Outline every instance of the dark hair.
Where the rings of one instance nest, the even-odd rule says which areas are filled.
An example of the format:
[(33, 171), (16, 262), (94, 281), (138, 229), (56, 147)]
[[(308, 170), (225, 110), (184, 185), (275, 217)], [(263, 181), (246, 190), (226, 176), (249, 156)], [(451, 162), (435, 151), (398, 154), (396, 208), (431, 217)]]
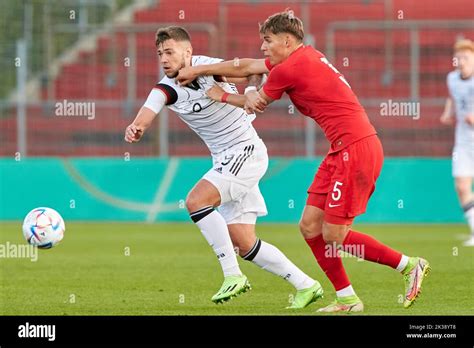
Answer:
[(269, 31), (274, 34), (285, 33), (291, 34), (295, 37), (300, 41), (303, 41), (304, 35), (303, 23), (299, 18), (294, 15), (293, 11), (286, 9), (285, 11), (278, 13), (274, 14), (267, 18), (263, 24), (260, 24), (260, 33), (265, 35), (265, 32)]
[(168, 40), (172, 39), (176, 41), (191, 41), (189, 33), (182, 27), (176, 26), (168, 26), (170, 27), (159, 28), (156, 33), (155, 41), (156, 47), (157, 47), (164, 42)]

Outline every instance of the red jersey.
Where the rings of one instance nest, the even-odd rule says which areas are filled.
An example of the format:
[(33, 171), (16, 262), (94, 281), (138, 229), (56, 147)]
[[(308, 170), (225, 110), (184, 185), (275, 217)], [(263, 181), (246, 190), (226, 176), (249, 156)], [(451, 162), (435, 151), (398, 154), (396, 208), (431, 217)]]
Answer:
[(282, 63), (272, 66), (267, 58), (265, 62), (270, 73), (263, 89), (266, 95), (275, 100), (280, 99), (284, 91), (287, 93), (293, 103), (301, 113), (313, 119), (322, 129), (331, 144), (329, 153), (336, 152), (365, 137), (376, 134), (375, 130), (368, 118), (367, 114), (343, 76), (328, 61), (322, 53), (309, 46), (302, 46), (296, 50)]

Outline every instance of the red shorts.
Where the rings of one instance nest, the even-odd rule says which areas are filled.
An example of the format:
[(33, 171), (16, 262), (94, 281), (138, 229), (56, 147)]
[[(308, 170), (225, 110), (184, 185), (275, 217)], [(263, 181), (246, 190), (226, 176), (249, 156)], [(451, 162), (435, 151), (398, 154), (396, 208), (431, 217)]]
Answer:
[(329, 223), (341, 225), (350, 225), (355, 217), (365, 212), (368, 201), (375, 189), (375, 183), (380, 173), (383, 162), (383, 148), (376, 134), (356, 141), (338, 152), (328, 154), (322, 162), (308, 191), (307, 205), (312, 205), (324, 210), (325, 214), (324, 220)]

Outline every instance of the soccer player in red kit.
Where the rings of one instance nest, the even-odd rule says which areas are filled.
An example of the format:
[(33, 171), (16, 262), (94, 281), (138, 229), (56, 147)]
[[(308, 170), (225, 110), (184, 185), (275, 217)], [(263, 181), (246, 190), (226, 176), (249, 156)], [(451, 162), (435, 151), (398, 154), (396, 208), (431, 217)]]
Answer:
[(355, 217), (365, 212), (368, 201), (375, 188), (375, 183), (381, 171), (383, 160), (383, 149), (375, 130), (347, 81), (321, 52), (303, 44), (304, 32), (302, 22), (290, 10), (270, 16), (260, 27), (260, 33), (263, 38), (262, 50), (267, 59), (242, 59), (209, 65), (203, 65), (182, 69), (177, 78), (181, 83), (188, 83), (200, 75), (216, 75), (240, 77), (256, 74), (268, 73), (268, 79), (259, 91), (247, 89), (245, 95), (230, 95), (216, 86), (207, 92), (211, 98), (234, 103), (238, 102), (248, 110), (262, 111), (273, 101), (281, 98), (285, 91), (301, 113), (311, 118), (321, 127), (330, 143), (330, 149), (320, 166), (308, 191), (308, 197), (300, 223), (300, 230), (320, 266), (336, 289), (336, 300), (326, 307), (318, 310), (322, 312), (362, 312), (364, 307), (351, 285), (338, 251), (343, 250), (366, 260), (386, 265), (402, 273), (405, 281), (405, 292), (404, 307), (409, 307), (420, 293), (422, 281), (430, 269), (429, 263), (422, 258), (405, 256), (367, 235), (352, 229), (352, 224)]

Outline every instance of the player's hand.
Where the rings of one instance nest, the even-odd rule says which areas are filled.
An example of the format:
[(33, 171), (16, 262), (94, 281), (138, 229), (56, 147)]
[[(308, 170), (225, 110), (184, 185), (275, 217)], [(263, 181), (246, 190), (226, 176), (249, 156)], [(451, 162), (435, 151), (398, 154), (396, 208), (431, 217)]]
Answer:
[(181, 69), (180, 69), (178, 74), (176, 78), (180, 86), (185, 86), (189, 84), (196, 79), (199, 75), (198, 75), (193, 67), (185, 67)]
[(144, 132), (144, 128), (142, 127), (136, 126), (136, 125), (132, 123), (126, 128), (125, 133), (125, 138), (124, 136), (125, 141), (129, 143), (133, 143), (138, 142), (141, 138)]
[(465, 122), (470, 125), (473, 126), (474, 126), (474, 114), (468, 114), (465, 118)]
[(448, 114), (443, 114), (440, 119), (440, 122), (444, 125), (453, 125), (454, 123), (454, 117)]
[(225, 92), (220, 86), (216, 85), (214, 85), (214, 86), (207, 90), (206, 93), (207, 96), (212, 99), (219, 102), (221, 101), (222, 97)]
[(245, 105), (244, 107), (247, 113), (250, 114), (254, 113), (256, 111), (262, 113), (266, 107), (267, 106), (267, 102), (263, 99), (257, 91), (249, 91), (245, 94), (246, 100)]

